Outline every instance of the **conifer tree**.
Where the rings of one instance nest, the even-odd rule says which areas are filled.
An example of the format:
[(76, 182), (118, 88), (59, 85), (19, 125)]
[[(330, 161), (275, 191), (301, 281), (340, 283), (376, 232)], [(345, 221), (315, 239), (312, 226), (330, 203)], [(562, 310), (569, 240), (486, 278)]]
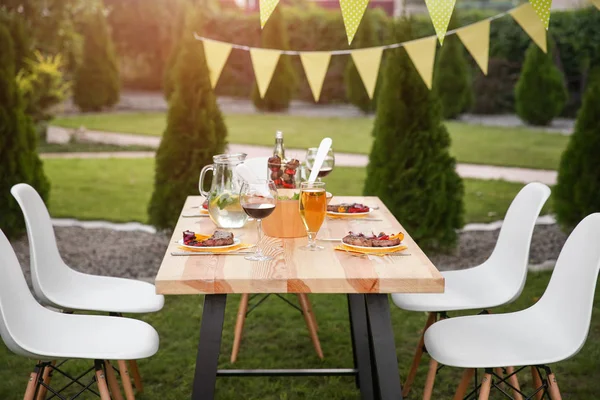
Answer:
[(96, 7), (86, 20), (83, 33), (84, 39), (83, 60), (75, 75), (74, 95), (73, 99), (76, 105), (83, 111), (99, 111), (104, 108), (113, 106), (118, 102), (120, 87), (118, 69), (114, 47), (111, 39), (107, 22), (103, 11)]
[[(455, 159), (449, 154), (450, 136), (442, 122), (439, 103), (435, 95), (427, 89), (404, 49), (399, 48), (388, 51), (383, 73), (383, 82), (378, 99), (376, 117), (373, 130), (374, 142), (370, 155), (364, 194), (378, 196), (424, 249), (445, 250), (453, 247), (457, 240), (456, 230), (463, 225), (463, 184), (455, 169)], [(411, 39), (410, 21), (403, 20), (396, 33), (395, 42), (403, 42)]]
[(6, 28), (0, 24), (0, 211), (0, 228), (10, 238), (23, 232), (25, 228), (23, 216), (20, 208), (10, 193), (11, 187), (18, 183), (27, 183), (33, 186), (40, 194), (43, 199), (47, 201), (49, 190), (49, 184), (43, 170), (43, 165), (37, 153), (37, 137), (32, 120), (25, 113), (25, 105), (17, 86), (15, 78), (15, 53), (11, 36)]
[(585, 217), (589, 214), (600, 211), (600, 115), (599, 111), (600, 97), (600, 68), (597, 67), (593, 72), (588, 82), (581, 109), (579, 111), (574, 132), (570, 139), (568, 146), (562, 156), (558, 176), (558, 182), (554, 190), (554, 206), (558, 221), (566, 230), (571, 230)]
[[(261, 98), (256, 83), (254, 85), (252, 95), (252, 99), (256, 108), (263, 111), (283, 111), (288, 109), (296, 86), (296, 77), (291, 62), (290, 56), (285, 55), (281, 55), (268, 88), (263, 99)], [(284, 7), (277, 7), (272, 14), (261, 33), (262, 37), (262, 48), (269, 49), (289, 50), (289, 42), (286, 25), (282, 9)]]
[(227, 130), (211, 86), (202, 43), (196, 40), (188, 32), (194, 32), (201, 23), (200, 13), (192, 12), (188, 16), (175, 69), (175, 88), (170, 101), (168, 116), (168, 124), (156, 155), (155, 178), (154, 190), (149, 206), (149, 222), (160, 229), (171, 229), (176, 221), (187, 195), (198, 194), (198, 178), (200, 170), (206, 165), (212, 164), (212, 156), (225, 151)]

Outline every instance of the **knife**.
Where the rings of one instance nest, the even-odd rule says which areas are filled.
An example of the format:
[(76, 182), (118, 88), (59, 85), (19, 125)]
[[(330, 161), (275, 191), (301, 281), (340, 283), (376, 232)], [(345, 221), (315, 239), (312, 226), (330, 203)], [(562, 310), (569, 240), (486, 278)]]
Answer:
[(171, 256), (192, 256), (213, 255), (245, 255), (252, 254), (255, 252), (225, 252), (221, 253), (209, 252), (187, 252), (182, 251), (178, 252), (170, 252)]

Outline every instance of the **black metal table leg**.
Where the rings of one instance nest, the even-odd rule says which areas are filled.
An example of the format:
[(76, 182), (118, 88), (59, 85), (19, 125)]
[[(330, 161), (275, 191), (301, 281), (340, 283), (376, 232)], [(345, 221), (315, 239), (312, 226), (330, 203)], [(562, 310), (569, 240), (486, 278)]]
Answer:
[(357, 380), (361, 393), (362, 400), (370, 400), (374, 399), (372, 374), (371, 359), (369, 340), (365, 299), (364, 294), (348, 294), (349, 316), (351, 332), (353, 353), (355, 366), (358, 370)]
[(402, 399), (402, 393), (392, 324), (391, 319), (387, 294), (367, 294), (365, 297), (372, 351), (373, 371), (376, 375), (376, 380), (379, 390), (379, 395), (382, 400), (395, 400)]
[(217, 370), (221, 341), (227, 294), (215, 294), (213, 295), (205, 295), (202, 319), (200, 329), (200, 334), (193, 387), (192, 400), (208, 400), (214, 398), (215, 386), (217, 374)]

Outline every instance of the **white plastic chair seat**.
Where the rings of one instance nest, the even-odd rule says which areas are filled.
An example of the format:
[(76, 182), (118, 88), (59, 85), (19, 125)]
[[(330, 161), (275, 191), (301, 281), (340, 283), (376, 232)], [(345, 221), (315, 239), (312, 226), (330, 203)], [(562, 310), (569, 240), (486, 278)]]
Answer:
[(55, 307), (70, 310), (85, 310), (105, 312), (130, 313), (144, 313), (160, 311), (164, 304), (164, 296), (156, 294), (154, 285), (146, 282), (131, 279), (100, 276), (81, 273), (73, 270), (69, 270), (69, 281), (59, 281), (56, 285), (44, 286), (44, 292), (48, 300), (52, 302)]
[(101, 316), (63, 314), (41, 308), (38, 316), (19, 335), (21, 349), (29, 353), (29, 357), (45, 360), (68, 359), (134, 360), (150, 357), (158, 351), (159, 343), (159, 336), (155, 329), (145, 322), (128, 318)]
[(495, 307), (505, 304), (512, 294), (505, 292), (506, 285), (500, 284), (502, 276), (496, 276), (497, 268), (490, 268), (487, 262), (479, 266), (463, 270), (441, 272), (445, 279), (445, 288), (444, 293), (434, 294), (410, 294), (398, 293), (392, 294), (392, 299), (395, 305), (404, 310), (424, 312), (435, 312), (465, 310), (478, 310)]
[(571, 342), (565, 339), (558, 326), (545, 315), (532, 308), (519, 312), (510, 314), (482, 315), (446, 319), (433, 324), (425, 333), (425, 345), (429, 354), (438, 362), (445, 365), (464, 368), (488, 368), (512, 366), (549, 364), (563, 360), (571, 356), (575, 350)]

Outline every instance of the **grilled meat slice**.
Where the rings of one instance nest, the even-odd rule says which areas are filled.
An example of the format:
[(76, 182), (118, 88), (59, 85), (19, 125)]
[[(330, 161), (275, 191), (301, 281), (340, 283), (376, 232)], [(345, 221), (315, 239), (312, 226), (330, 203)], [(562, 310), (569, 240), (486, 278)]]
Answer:
[(372, 247), (390, 247), (395, 246), (400, 244), (400, 240), (398, 239), (390, 239), (386, 240), (372, 240)]
[(372, 240), (367, 238), (363, 235), (361, 235), (349, 234), (342, 239), (343, 243), (344, 243), (356, 246), (369, 247), (373, 247), (373, 242)]
[(232, 245), (234, 242), (234, 235), (229, 232), (220, 230), (216, 230), (211, 237), (199, 243), (200, 246), (208, 247), (223, 246)]

